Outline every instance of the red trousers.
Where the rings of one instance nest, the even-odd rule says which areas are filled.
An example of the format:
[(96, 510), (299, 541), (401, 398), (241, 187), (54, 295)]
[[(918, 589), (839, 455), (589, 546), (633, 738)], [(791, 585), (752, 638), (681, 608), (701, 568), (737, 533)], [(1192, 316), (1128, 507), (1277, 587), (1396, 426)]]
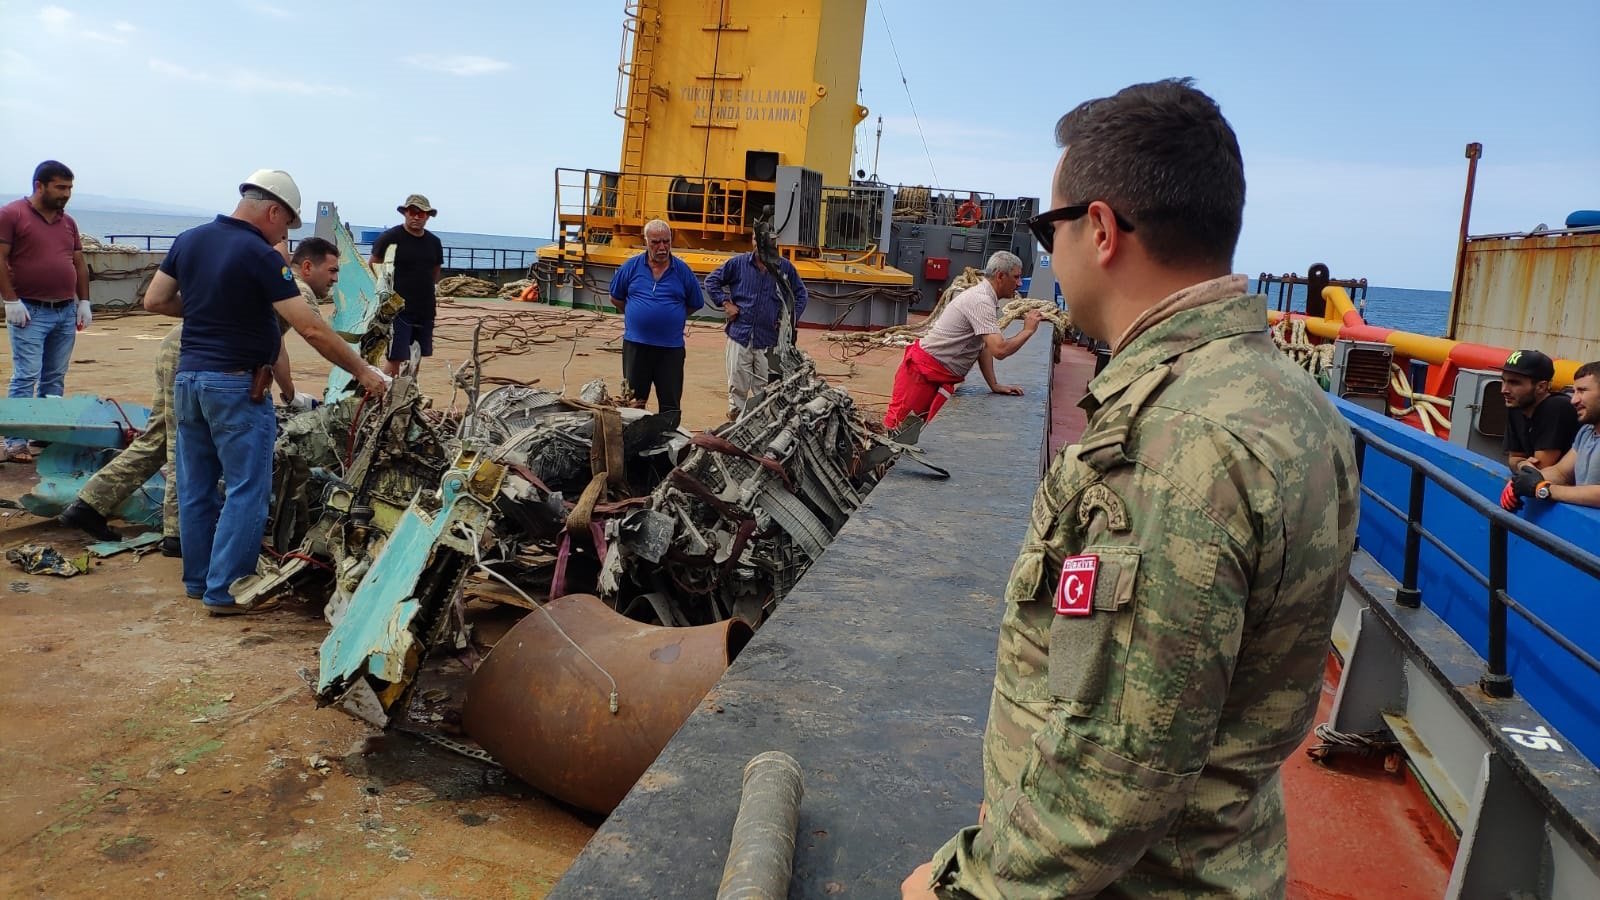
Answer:
[(920, 343), (915, 342), (907, 347), (895, 376), (890, 402), (884, 420), (884, 427), (892, 431), (897, 428), (908, 415), (918, 414), (926, 421), (931, 421), (949, 396), (949, 389), (960, 383), (963, 378), (952, 375), (944, 366), (921, 348)]

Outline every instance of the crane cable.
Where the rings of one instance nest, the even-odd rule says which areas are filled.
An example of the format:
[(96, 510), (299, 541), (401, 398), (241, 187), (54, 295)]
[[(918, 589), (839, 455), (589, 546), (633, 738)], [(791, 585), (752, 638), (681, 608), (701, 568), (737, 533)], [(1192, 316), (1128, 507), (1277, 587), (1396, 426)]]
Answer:
[(878, 7), (891, 47), (892, 54), (895, 60), (902, 84), (905, 90), (910, 108), (929, 163), (935, 189), (939, 188), (939, 181), (933, 159), (926, 140), (904, 70), (894, 40), (883, 5), (882, 0), (878, 0)]

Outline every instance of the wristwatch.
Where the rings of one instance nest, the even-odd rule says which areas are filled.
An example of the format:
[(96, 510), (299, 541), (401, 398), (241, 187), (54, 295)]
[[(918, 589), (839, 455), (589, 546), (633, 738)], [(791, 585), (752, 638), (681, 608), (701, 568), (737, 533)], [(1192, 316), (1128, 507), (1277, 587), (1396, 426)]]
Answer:
[(1546, 500), (1550, 498), (1551, 488), (1550, 482), (1546, 481), (1542, 481), (1535, 487), (1535, 496), (1539, 499)]

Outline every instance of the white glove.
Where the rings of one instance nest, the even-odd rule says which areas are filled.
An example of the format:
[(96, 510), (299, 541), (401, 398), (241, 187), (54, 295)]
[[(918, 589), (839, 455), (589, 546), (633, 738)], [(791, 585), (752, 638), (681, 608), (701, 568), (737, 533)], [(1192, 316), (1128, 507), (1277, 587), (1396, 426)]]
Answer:
[(371, 372), (379, 376), (387, 386), (393, 383), (393, 377), (389, 375), (379, 368), (369, 364), (367, 367)]
[(289, 399), (287, 406), (296, 411), (308, 411), (316, 408), (320, 402), (315, 396), (297, 390), (293, 397)]
[(77, 308), (77, 330), (82, 331), (88, 329), (92, 323), (93, 318), (90, 301), (85, 299), (78, 301)]
[(22, 328), (29, 324), (30, 318), (25, 305), (21, 299), (4, 301), (6, 320), (9, 327)]

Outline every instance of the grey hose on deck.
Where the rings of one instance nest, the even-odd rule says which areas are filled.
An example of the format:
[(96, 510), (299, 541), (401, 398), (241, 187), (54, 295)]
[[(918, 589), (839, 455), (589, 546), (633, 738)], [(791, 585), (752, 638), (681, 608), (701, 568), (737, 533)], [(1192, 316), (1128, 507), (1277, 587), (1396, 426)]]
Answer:
[(794, 759), (782, 751), (767, 751), (751, 759), (744, 769), (742, 798), (733, 831), (731, 846), (716, 900), (775, 900), (786, 897), (792, 872), (796, 829), (803, 788), (800, 768)]

